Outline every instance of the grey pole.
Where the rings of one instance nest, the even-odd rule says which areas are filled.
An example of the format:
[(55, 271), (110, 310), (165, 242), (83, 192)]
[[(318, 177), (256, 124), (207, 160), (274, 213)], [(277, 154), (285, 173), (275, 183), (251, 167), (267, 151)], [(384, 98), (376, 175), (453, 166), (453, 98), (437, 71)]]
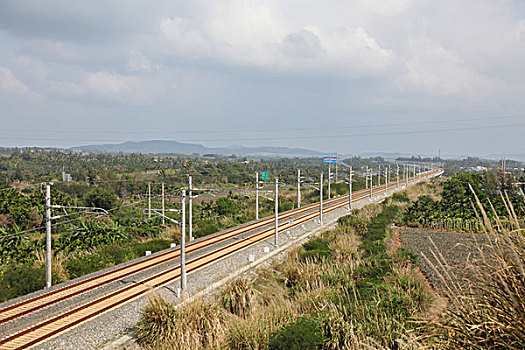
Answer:
[(46, 223), (46, 287), (49, 288), (52, 286), (52, 255), (51, 248), (52, 250), (51, 243), (51, 196), (50, 185), (48, 182), (46, 185), (45, 199), (46, 203), (45, 205)]
[(297, 189), (297, 195), (298, 201), (297, 208), (300, 208), (301, 204), (301, 191), (300, 186), (301, 182), (300, 169), (298, 169)]
[(353, 176), (352, 166), (350, 166), (349, 175), (349, 209), (352, 209), (352, 174)]
[(380, 184), (381, 174), (381, 167), (379, 164), (378, 169), (378, 174), (377, 179), (378, 177), (378, 181), (377, 185), (379, 189)]
[(396, 188), (399, 189), (399, 166), (397, 163), (396, 167), (397, 165), (396, 174)]
[(186, 289), (186, 277), (185, 254), (185, 202), (186, 192), (183, 188), (181, 191), (181, 255), (180, 259), (181, 279), (181, 289), (184, 290)]
[(368, 177), (369, 173), (368, 175), (369, 171), (367, 166), (366, 169), (365, 181), (365, 185), (366, 189), (368, 189), (369, 181)]
[(255, 202), (256, 208), (255, 207), (256, 216), (256, 220), (259, 220), (259, 187), (258, 172), (256, 172), (256, 204)]
[(151, 183), (148, 183), (148, 219), (151, 219)]
[[(408, 170), (408, 164), (405, 164), (405, 168), (404, 166), (403, 170), (405, 174), (405, 187), (408, 187), (408, 176), (410, 175), (410, 171), (409, 173)], [(408, 174), (406, 173), (408, 172)]]
[[(162, 210), (164, 214), (165, 208), (165, 189), (164, 182), (162, 182), (162, 188), (161, 186), (162, 194), (162, 200), (161, 205), (162, 203)], [(162, 223), (164, 226), (165, 222), (165, 218), (166, 217), (162, 216)]]
[(320, 180), (320, 223), (322, 226), (323, 222), (323, 173), (321, 173)]
[(416, 183), (416, 179), (417, 181), (416, 176), (416, 166), (414, 163), (414, 176), (413, 183)]
[(328, 194), (327, 198), (330, 199), (330, 190), (331, 174), (331, 170), (329, 166), (328, 173), (328, 186), (327, 193), (328, 191), (327, 196)]
[(385, 195), (387, 195), (388, 185), (388, 169), (385, 165), (385, 186), (384, 184), (385, 190)]
[(275, 201), (275, 224), (274, 222), (275, 228), (275, 232), (274, 243), (277, 248), (278, 244), (278, 177), (276, 177), (275, 182), (274, 203)]
[(373, 181), (372, 166), (370, 169), (370, 184), (369, 188), (370, 194), (370, 200), (372, 199), (373, 193)]
[(192, 177), (190, 174), (188, 177), (189, 186), (188, 195), (188, 218), (189, 224), (188, 222), (189, 228), (189, 242), (193, 241), (192, 228), (192, 199), (193, 195), (192, 184)]

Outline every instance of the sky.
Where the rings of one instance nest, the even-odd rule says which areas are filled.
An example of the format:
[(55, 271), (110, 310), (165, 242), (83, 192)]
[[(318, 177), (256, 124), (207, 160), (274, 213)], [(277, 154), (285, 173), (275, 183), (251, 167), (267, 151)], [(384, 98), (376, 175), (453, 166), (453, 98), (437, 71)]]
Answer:
[(0, 146), (43, 146), (66, 147), (88, 144), (149, 140), (171, 140), (198, 143), (213, 147), (231, 145), (300, 147), (322, 151), (355, 154), (370, 152), (400, 152), (414, 154), (478, 155), (524, 153), (525, 111), (525, 0), (376, 0), (344, 1), (268, 0), (174, 1), (112, 0), (68, 1), (0, 0)]

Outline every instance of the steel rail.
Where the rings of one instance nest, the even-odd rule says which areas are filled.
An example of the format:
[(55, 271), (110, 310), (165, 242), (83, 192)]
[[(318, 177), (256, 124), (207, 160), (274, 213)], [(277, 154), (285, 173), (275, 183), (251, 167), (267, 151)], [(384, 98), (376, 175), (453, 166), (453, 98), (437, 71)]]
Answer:
[[(110, 283), (122, 278), (147, 270), (176, 259), (180, 257), (180, 247), (179, 250), (171, 250), (144, 260), (139, 261), (75, 283), (23, 301), (4, 308), (0, 310), (0, 324), (7, 322), (36, 311), (82, 293), (86, 292)], [(228, 239), (265, 226), (273, 222), (273, 218), (269, 217), (260, 221), (243, 226), (234, 228), (217, 235), (192, 243), (188, 247), (188, 253), (194, 252), (222, 242)], [(280, 218), (285, 219), (316, 208), (317, 203), (314, 203), (307, 206), (286, 212)], [(328, 205), (343, 199), (339, 197), (331, 200)]]

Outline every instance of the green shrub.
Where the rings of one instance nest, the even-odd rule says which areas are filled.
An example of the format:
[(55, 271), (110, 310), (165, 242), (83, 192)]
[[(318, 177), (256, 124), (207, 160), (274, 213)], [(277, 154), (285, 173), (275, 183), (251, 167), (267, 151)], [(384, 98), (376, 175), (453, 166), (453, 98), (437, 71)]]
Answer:
[(0, 302), (1, 302), (33, 292), (44, 288), (46, 284), (45, 271), (43, 267), (37, 268), (27, 265), (20, 265), (6, 270), (0, 280)]
[(302, 245), (302, 249), (299, 253), (300, 258), (304, 260), (309, 258), (310, 259), (315, 259), (326, 258), (330, 257), (332, 253), (329, 247), (329, 242), (320, 238), (318, 238), (309, 241)]
[(341, 226), (349, 226), (353, 228), (358, 234), (363, 235), (366, 231), (368, 223), (368, 221), (362, 218), (350, 215), (345, 216), (341, 217), (338, 220), (338, 224)]
[(109, 246), (102, 249), (99, 253), (102, 259), (110, 265), (115, 265), (120, 264), (133, 259), (137, 257), (136, 253), (131, 247), (127, 246)]
[(129, 238), (118, 224), (110, 224), (100, 223), (93, 221), (86, 222), (82, 222), (77, 226), (72, 226), (69, 231), (61, 235), (54, 245), (54, 250), (59, 251), (71, 252), (78, 251), (84, 251), (124, 241)]
[(273, 333), (270, 337), (269, 350), (293, 350), (316, 349), (321, 349), (326, 340), (323, 334), (321, 324), (313, 318), (303, 317), (292, 323), (285, 326)]
[(84, 202), (86, 206), (91, 207), (97, 207), (102, 208), (108, 210), (113, 209), (116, 205), (118, 200), (116, 194), (112, 190), (104, 188), (97, 187), (85, 194), (84, 198)]
[(392, 197), (392, 201), (399, 202), (409, 203), (410, 201), (407, 192), (403, 191), (405, 192), (398, 192), (393, 194)]
[(98, 271), (106, 267), (106, 263), (102, 257), (98, 254), (90, 254), (78, 257), (67, 260), (65, 268), (72, 278), (76, 278), (94, 272)]
[(134, 242), (131, 246), (131, 248), (135, 254), (136, 257), (144, 256), (146, 251), (157, 252), (169, 248), (171, 243), (170, 241), (161, 239), (153, 239), (155, 240), (148, 241), (144, 243), (140, 243)]
[(215, 224), (211, 223), (207, 223), (203, 224), (199, 224), (196, 231), (195, 232), (195, 237), (203, 237), (220, 231), (219, 227)]

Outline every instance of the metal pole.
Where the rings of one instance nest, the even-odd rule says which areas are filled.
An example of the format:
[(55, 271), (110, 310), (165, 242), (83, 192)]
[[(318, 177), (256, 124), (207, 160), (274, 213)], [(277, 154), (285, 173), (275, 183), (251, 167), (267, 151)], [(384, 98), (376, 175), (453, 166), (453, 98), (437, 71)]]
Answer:
[(148, 183), (148, 219), (151, 219), (151, 183)]
[(192, 177), (190, 174), (188, 177), (189, 186), (188, 195), (188, 218), (189, 224), (188, 222), (189, 228), (188, 226), (189, 236), (189, 242), (193, 241), (192, 222), (192, 199), (193, 195), (192, 182)]
[(335, 178), (335, 182), (337, 185), (338, 177), (338, 154), (336, 151), (336, 169)]
[(396, 174), (396, 188), (399, 189), (399, 166), (397, 163), (396, 167), (397, 165)]
[(327, 191), (328, 197), (326, 198), (330, 199), (330, 190), (331, 172), (331, 153), (329, 153), (328, 171), (328, 187)]
[(322, 226), (323, 222), (323, 173), (321, 173), (320, 180), (320, 223)]
[(276, 177), (275, 182), (274, 203), (275, 201), (275, 224), (274, 222), (275, 230), (274, 243), (277, 248), (278, 244), (278, 177)]
[(52, 253), (51, 248), (52, 250), (51, 241), (51, 196), (50, 185), (48, 182), (46, 185), (45, 199), (46, 203), (45, 205), (46, 223), (46, 287), (49, 288), (52, 286)]
[(297, 195), (298, 201), (297, 208), (300, 208), (301, 204), (301, 191), (300, 186), (301, 182), (300, 169), (298, 169), (297, 187)]
[[(164, 214), (165, 208), (165, 190), (164, 183), (162, 183), (162, 210)], [(165, 218), (163, 215), (162, 220), (162, 224), (165, 224)]]
[(405, 164), (404, 169), (405, 185), (406, 188), (408, 185), (408, 177), (407, 172), (408, 168), (408, 164)]
[(180, 267), (181, 271), (181, 289), (184, 290), (186, 289), (186, 277), (185, 254), (185, 224), (186, 226), (185, 219), (185, 202), (186, 192), (183, 188), (181, 191), (181, 249)]
[(349, 209), (352, 209), (352, 174), (353, 176), (352, 166), (350, 166), (349, 175)]
[(367, 166), (366, 168), (365, 183), (365, 188), (368, 189), (369, 181), (368, 177), (369, 173), (368, 175), (369, 171)]
[(256, 204), (255, 202), (256, 208), (255, 207), (256, 216), (256, 220), (259, 220), (259, 187), (258, 172), (256, 172)]
[(378, 169), (378, 174), (377, 178), (378, 180), (377, 184), (378, 188), (380, 185), (381, 171), (381, 167), (379, 164)]
[(331, 174), (331, 170), (329, 166), (328, 173), (328, 190), (327, 188), (328, 199), (330, 199), (331, 189), (330, 190)]
[(370, 194), (370, 199), (372, 199), (373, 193), (373, 181), (372, 166), (370, 169), (370, 184), (369, 188)]
[(385, 165), (385, 195), (387, 195), (388, 187), (388, 169)]

